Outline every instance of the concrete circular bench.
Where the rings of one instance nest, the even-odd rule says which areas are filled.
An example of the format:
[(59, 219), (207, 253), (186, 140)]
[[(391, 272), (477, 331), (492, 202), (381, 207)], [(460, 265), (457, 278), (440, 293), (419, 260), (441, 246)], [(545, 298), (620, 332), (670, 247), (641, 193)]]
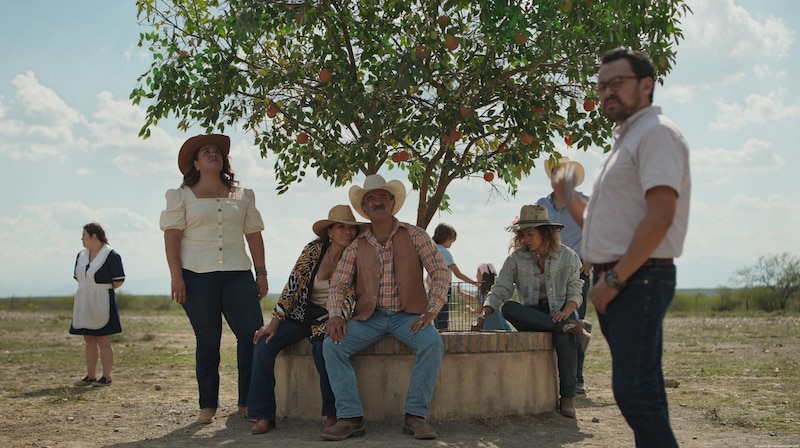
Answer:
[[(558, 400), (556, 362), (550, 333), (526, 332), (454, 332), (441, 334), (444, 344), (445, 353), (431, 404), (429, 418), (438, 420), (480, 418), (490, 416), (534, 414), (556, 410)], [(415, 355), (406, 345), (391, 337), (387, 337), (355, 355), (351, 358), (358, 380), (359, 392), (367, 419), (397, 418), (402, 415)], [(277, 359), (275, 368), (277, 413), (279, 417), (315, 418), (320, 416), (321, 404), (318, 375), (313, 362), (310, 343), (304, 340), (285, 349)]]

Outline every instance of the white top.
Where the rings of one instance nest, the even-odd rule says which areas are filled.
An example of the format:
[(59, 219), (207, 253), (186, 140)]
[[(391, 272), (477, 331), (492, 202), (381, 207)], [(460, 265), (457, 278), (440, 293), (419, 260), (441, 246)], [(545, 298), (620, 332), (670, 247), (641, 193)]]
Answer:
[(177, 229), (183, 232), (181, 240), (181, 255), (182, 267), (195, 273), (205, 273), (217, 271), (230, 271), (249, 270), (252, 263), (245, 250), (244, 235), (262, 231), (264, 226), (261, 216), (255, 205), (255, 197), (252, 190), (237, 188), (226, 198), (197, 198), (189, 187), (168, 190), (165, 195), (167, 202), (166, 209), (161, 213), (160, 226), (162, 230)]
[(639, 111), (628, 119), (616, 130), (614, 147), (606, 159), (594, 184), (593, 193), (584, 212), (582, 254), (585, 260), (592, 263), (605, 263), (619, 260), (626, 252), (637, 229), (647, 212), (645, 193), (656, 186), (668, 186), (678, 193), (675, 216), (665, 237), (650, 258), (673, 258), (681, 255), (687, 230), (691, 187), (688, 145), (678, 127), (661, 114), (661, 107), (651, 106)]

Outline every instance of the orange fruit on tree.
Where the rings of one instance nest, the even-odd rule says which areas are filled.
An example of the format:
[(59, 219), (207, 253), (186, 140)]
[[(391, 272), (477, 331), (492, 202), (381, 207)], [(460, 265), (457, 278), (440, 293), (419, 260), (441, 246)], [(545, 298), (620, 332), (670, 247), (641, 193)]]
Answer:
[(448, 50), (453, 51), (458, 48), (459, 44), (457, 38), (451, 35), (447, 35), (445, 39), (445, 46)]
[(420, 45), (416, 48), (415, 52), (416, 56), (422, 59), (424, 59), (428, 58), (429, 54), (429, 53), (428, 49), (424, 46)]
[(517, 31), (514, 36), (514, 42), (519, 45), (524, 45), (527, 41), (527, 36), (521, 32)]
[(484, 180), (487, 182), (491, 182), (493, 181), (495, 176), (493, 172), (485, 172), (483, 175)]
[(327, 83), (331, 80), (332, 76), (332, 72), (329, 69), (325, 68), (319, 72), (318, 76), (319, 80), (323, 83)]
[(392, 162), (397, 163), (401, 162), (399, 152), (396, 152), (392, 154), (391, 157)]
[(298, 134), (296, 138), (297, 143), (301, 144), (305, 144), (308, 142), (309, 138), (308, 134), (304, 132), (302, 132)]
[(271, 103), (268, 107), (267, 112), (267, 116), (270, 118), (274, 118), (279, 113), (280, 109), (275, 103)]
[(460, 114), (464, 120), (468, 119), (472, 116), (472, 112), (473, 112), (470, 108), (466, 107), (461, 107), (460, 110)]
[(520, 140), (525, 144), (531, 144), (533, 141), (533, 136), (531, 135), (526, 131), (525, 130), (520, 138)]
[(568, 147), (571, 147), (574, 141), (572, 136), (570, 135), (569, 135), (565, 137), (564, 140)]
[(446, 15), (441, 15), (437, 18), (437, 22), (441, 25), (444, 26), (448, 24), (450, 20), (448, 16)]
[(400, 162), (404, 162), (409, 160), (410, 156), (409, 152), (405, 150), (403, 150), (398, 153)]
[(589, 98), (584, 101), (583, 106), (584, 110), (588, 112), (589, 112), (595, 109), (596, 105), (595, 101), (594, 100)]

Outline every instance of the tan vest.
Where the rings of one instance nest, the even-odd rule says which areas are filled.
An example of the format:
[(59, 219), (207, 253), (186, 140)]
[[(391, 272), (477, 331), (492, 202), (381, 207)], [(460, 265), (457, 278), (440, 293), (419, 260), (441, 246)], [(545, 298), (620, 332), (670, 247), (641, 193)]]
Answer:
[[(424, 287), (421, 260), (417, 251), (406, 228), (400, 226), (392, 237), (393, 265), (400, 302), (404, 311), (415, 314), (423, 314), (428, 304), (427, 294)], [(376, 309), (377, 303), (377, 298), (382, 276), (381, 268), (376, 250), (365, 238), (359, 238), (356, 259), (356, 305), (352, 319), (363, 321), (368, 319)]]

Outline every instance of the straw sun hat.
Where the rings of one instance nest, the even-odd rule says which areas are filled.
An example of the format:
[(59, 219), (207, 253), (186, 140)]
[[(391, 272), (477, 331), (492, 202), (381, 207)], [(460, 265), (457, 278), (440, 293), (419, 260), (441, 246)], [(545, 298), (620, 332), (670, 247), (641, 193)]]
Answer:
[(315, 234), (323, 238), (327, 238), (326, 230), (330, 225), (338, 223), (357, 226), (367, 224), (365, 223), (356, 221), (352, 211), (347, 205), (336, 205), (330, 209), (327, 219), (319, 220), (312, 225), (312, 229)]

